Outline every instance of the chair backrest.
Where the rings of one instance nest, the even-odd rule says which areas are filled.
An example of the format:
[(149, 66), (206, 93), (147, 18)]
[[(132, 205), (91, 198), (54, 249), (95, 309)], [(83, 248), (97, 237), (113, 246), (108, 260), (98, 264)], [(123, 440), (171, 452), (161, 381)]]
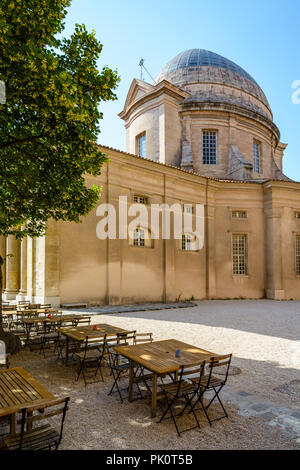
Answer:
[(123, 344), (130, 345), (134, 344), (136, 330), (132, 330), (134, 331), (128, 331), (124, 333), (118, 333), (117, 336), (119, 345), (125, 345)]
[(33, 406), (25, 407), (21, 410), (22, 416), (21, 420), (16, 423), (21, 425), (20, 439), (19, 446), (19, 450), (21, 450), (23, 443), (25, 431), (25, 427), (31, 426), (35, 423), (37, 423), (50, 418), (54, 416), (62, 414), (62, 418), (61, 423), (59, 440), (56, 446), (57, 449), (62, 439), (63, 427), (65, 418), (68, 407), (68, 403), (71, 397), (65, 397), (65, 398), (50, 400), (49, 402), (37, 404)]
[(63, 319), (61, 322), (61, 324), (63, 328), (68, 327), (73, 327), (75, 326), (72, 318), (70, 319)]
[(84, 359), (87, 357), (88, 351), (92, 350), (96, 350), (97, 349), (101, 355), (106, 347), (106, 334), (104, 334), (99, 337), (95, 338), (89, 338), (87, 335), (84, 344)]
[(195, 391), (200, 389), (201, 379), (203, 378), (205, 367), (206, 362), (204, 361), (199, 362), (185, 366), (184, 365), (180, 368), (179, 375), (177, 393), (178, 395), (180, 392), (180, 390), (183, 383), (183, 380), (189, 378), (189, 377), (193, 377), (193, 382), (195, 385)]
[(25, 307), (23, 308), (30, 310), (35, 310), (40, 308), (40, 304), (27, 304), (22, 306)]
[(22, 301), (18, 301), (18, 305), (20, 306), (25, 305), (30, 305), (30, 301), (29, 300), (25, 301), (27, 300), (20, 300)]
[(89, 316), (90, 317), (77, 318), (73, 319), (73, 324), (74, 326), (83, 325), (90, 325), (91, 321), (91, 317)]
[(221, 381), (225, 384), (227, 380), (230, 366), (232, 357), (232, 354), (227, 354), (229, 355), (215, 356), (210, 358), (210, 363), (208, 364), (209, 372), (209, 376), (208, 381), (206, 387), (209, 387), (214, 368), (219, 367), (225, 367), (225, 378)]
[(2, 303), (2, 311), (17, 311), (17, 307), (14, 305), (3, 305)]
[(38, 308), (43, 309), (47, 309), (52, 307), (51, 304), (40, 304), (40, 307)]
[(153, 342), (153, 333), (136, 333), (135, 336), (134, 344), (145, 343)]

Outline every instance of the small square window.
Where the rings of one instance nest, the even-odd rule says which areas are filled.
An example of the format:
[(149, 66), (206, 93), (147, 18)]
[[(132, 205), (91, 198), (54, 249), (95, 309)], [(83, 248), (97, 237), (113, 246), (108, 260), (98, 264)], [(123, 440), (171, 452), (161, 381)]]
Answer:
[(193, 205), (191, 204), (184, 204), (184, 212), (189, 214), (193, 214)]
[(247, 211), (239, 210), (233, 210), (232, 213), (232, 218), (242, 219), (246, 219), (248, 215), (247, 216)]
[(147, 204), (147, 198), (143, 196), (136, 195), (135, 194), (133, 199), (135, 203), (143, 204)]

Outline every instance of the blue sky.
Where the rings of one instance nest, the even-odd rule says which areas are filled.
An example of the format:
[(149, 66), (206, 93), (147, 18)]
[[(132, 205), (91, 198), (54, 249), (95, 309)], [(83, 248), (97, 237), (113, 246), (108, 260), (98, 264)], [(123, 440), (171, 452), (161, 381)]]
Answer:
[[(244, 68), (258, 83), (264, 91), (272, 108), (275, 122), (281, 132), (281, 141), (288, 143), (284, 161), (284, 171), (289, 177), (300, 181), (300, 106), (292, 103), (292, 83), (296, 80), (300, 80), (300, 0), (226, 0), (215, 0), (210, 2), (201, 0), (115, 0), (110, 2), (106, 0), (73, 0), (65, 21), (66, 26), (65, 35), (70, 35), (76, 23), (84, 23), (89, 30), (95, 29), (97, 37), (103, 44), (103, 52), (99, 61), (99, 67), (106, 65), (118, 70), (121, 80), (117, 91), (118, 101), (101, 104), (101, 109), (104, 113), (99, 140), (102, 144), (125, 150), (125, 134), (123, 123), (117, 115), (122, 109), (132, 79), (140, 76), (139, 59), (143, 57), (147, 68), (154, 78), (166, 63), (181, 51), (192, 48), (207, 49), (222, 55)], [(145, 75), (147, 81), (151, 79)]]

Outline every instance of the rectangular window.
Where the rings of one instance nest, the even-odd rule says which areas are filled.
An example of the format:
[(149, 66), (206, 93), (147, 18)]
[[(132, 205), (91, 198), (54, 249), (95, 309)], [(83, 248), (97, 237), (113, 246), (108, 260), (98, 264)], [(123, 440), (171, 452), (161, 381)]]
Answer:
[(245, 219), (247, 218), (247, 213), (248, 212), (239, 210), (236, 210), (232, 211), (232, 218)]
[(300, 219), (300, 212), (295, 212), (295, 218)]
[(134, 194), (134, 198), (133, 198), (135, 203), (143, 204), (147, 204), (147, 198), (143, 196), (135, 195)]
[(232, 239), (232, 244), (233, 266), (233, 275), (248, 275), (248, 236), (245, 234), (233, 234)]
[(260, 145), (258, 142), (254, 142), (253, 145), (253, 168), (254, 172), (259, 173), (260, 173)]
[(296, 235), (296, 275), (299, 276), (300, 276), (300, 235)]
[(146, 158), (146, 133), (144, 133), (140, 135), (137, 137), (137, 139), (138, 155), (141, 157)]
[(203, 146), (203, 164), (217, 164), (217, 132), (213, 131), (204, 131), (203, 134), (203, 138), (202, 142)]

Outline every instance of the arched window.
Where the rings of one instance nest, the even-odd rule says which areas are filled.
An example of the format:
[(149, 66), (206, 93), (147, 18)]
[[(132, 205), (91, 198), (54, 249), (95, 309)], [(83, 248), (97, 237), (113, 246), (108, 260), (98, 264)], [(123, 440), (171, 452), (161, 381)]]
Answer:
[(133, 245), (136, 246), (145, 246), (145, 233), (144, 229), (140, 228), (136, 228), (133, 233)]
[(129, 242), (130, 246), (137, 247), (153, 248), (153, 240), (151, 236), (151, 231), (144, 227), (136, 227), (129, 235)]
[(191, 251), (191, 236), (189, 234), (185, 234), (183, 235), (182, 236), (182, 250), (187, 251)]

